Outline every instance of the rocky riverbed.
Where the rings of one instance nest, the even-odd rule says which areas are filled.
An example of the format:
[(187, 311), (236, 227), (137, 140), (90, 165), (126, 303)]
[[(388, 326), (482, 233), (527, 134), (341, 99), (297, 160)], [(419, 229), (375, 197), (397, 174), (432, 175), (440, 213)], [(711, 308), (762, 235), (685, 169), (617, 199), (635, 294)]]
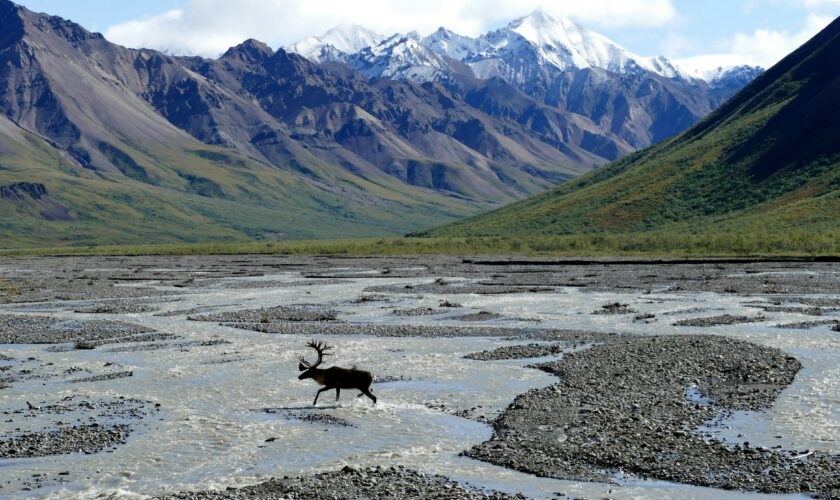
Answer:
[[(531, 260), (437, 257), (361, 258), (232, 256), (220, 257), (0, 258), (0, 399), (5, 409), (0, 427), (0, 496), (144, 494), (176, 498), (387, 498), (392, 497), (507, 498), (520, 492), (529, 497), (735, 498), (748, 491), (832, 498), (840, 495), (840, 373), (835, 362), (840, 353), (840, 266), (830, 262), (654, 262)], [(317, 385), (297, 379), (297, 360), (312, 337), (337, 345), (331, 363), (374, 370), (379, 405), (345, 395), (336, 404), (328, 393), (317, 409), (310, 406)]]
[(435, 498), (445, 500), (513, 499), (525, 497), (513, 496), (498, 492), (486, 492), (478, 489), (465, 487), (442, 476), (425, 474), (401, 467), (370, 467), (362, 469), (346, 466), (342, 470), (293, 478), (274, 479), (257, 485), (221, 491), (210, 491), (190, 493), (181, 493), (163, 497), (163, 500), (270, 499), (349, 499), (358, 498), (381, 499), (412, 498)]
[[(706, 423), (726, 418), (733, 410), (759, 411), (768, 409), (801, 369), (800, 361), (777, 350), (723, 337), (699, 336), (677, 336), (669, 337), (619, 337), (587, 350), (566, 355), (561, 361), (542, 364), (539, 368), (559, 376), (559, 383), (521, 395), (494, 423), (494, 438), (466, 452), (469, 456), (544, 476), (578, 480), (609, 481), (616, 470), (664, 480), (735, 490), (754, 490), (769, 493), (803, 492), (830, 499), (840, 495), (840, 456), (805, 450), (784, 450), (746, 444), (731, 446), (696, 431)], [(696, 392), (695, 402), (686, 395), (687, 389)]]

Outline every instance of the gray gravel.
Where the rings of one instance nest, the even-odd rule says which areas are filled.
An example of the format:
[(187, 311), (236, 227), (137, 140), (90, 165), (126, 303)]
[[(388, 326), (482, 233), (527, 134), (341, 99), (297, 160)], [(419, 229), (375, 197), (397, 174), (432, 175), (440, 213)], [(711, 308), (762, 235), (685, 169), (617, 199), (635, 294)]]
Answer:
[(778, 328), (791, 329), (807, 329), (814, 328), (822, 326), (831, 325), (840, 325), (840, 320), (816, 320), (814, 321), (799, 322), (789, 323), (782, 323), (774, 326)]
[[(538, 341), (549, 341), (570, 343), (571, 347), (577, 347), (584, 344), (599, 343), (608, 339), (621, 335), (614, 333), (590, 332), (591, 331), (559, 329), (546, 329), (544, 330), (532, 330), (528, 333), (518, 338), (520, 338)], [(516, 337), (512, 337), (511, 340), (516, 340)]]
[(132, 314), (147, 313), (157, 311), (158, 307), (152, 306), (147, 304), (118, 302), (116, 303), (98, 304), (77, 308), (73, 311), (77, 313), (94, 314)]
[[(728, 489), (742, 489), (769, 493), (802, 492), (826, 498), (840, 496), (840, 457), (817, 452), (800, 459), (794, 459), (800, 452), (755, 448), (743, 443), (733, 447), (694, 430), (735, 410), (762, 410), (769, 407), (783, 388), (790, 384), (802, 365), (797, 360), (777, 350), (719, 336), (628, 337), (614, 337), (607, 342), (584, 351), (565, 355), (561, 361), (541, 365), (541, 369), (557, 375), (561, 381), (547, 388), (532, 390), (518, 397), (495, 422), (492, 439), (466, 452), (468, 456), (541, 476), (575, 480), (611, 481), (613, 472), (620, 470), (648, 478)], [(711, 404), (692, 403), (685, 393), (692, 386)]]
[(423, 498), (454, 499), (499, 499), (518, 498), (500, 493), (486, 493), (460, 485), (441, 476), (431, 475), (400, 467), (372, 467), (360, 469), (346, 465), (342, 470), (293, 478), (273, 479), (254, 486), (236, 489), (230, 488), (223, 491), (211, 491), (192, 493), (181, 493), (164, 497), (166, 499), (353, 499), (359, 498), (378, 499)]
[[(431, 285), (431, 293), (473, 293), (521, 292), (533, 288), (577, 287), (587, 291), (642, 290), (661, 291), (702, 291), (742, 294), (778, 294), (796, 298), (797, 294), (834, 294), (840, 287), (840, 278), (836, 263), (728, 261), (630, 261), (623, 259), (504, 258), (496, 260), (447, 256), (354, 257), (331, 258), (300, 256), (254, 256), (109, 257), (0, 258), (0, 266), (5, 267), (4, 279), (21, 292), (10, 296), (0, 296), (0, 301), (17, 302), (127, 298), (156, 298), (178, 292), (165, 291), (149, 288), (146, 283), (189, 286), (199, 280), (202, 287), (212, 283), (224, 284), (228, 279), (292, 271), (341, 282), (353, 276), (345, 271), (335, 273), (335, 267), (379, 271), (375, 274), (354, 273), (360, 277), (424, 277), (457, 276), (474, 280), (475, 285), (459, 290), (452, 290), (464, 284)], [(829, 299), (815, 302), (806, 297), (805, 305), (840, 308), (840, 301)], [(400, 293), (422, 292), (425, 288), (417, 288)], [(121, 283), (134, 283), (134, 287), (114, 286)], [(400, 271), (409, 267), (419, 268), (411, 271)]]
[(480, 312), (466, 314), (447, 318), (448, 319), (466, 322), (474, 322), (487, 321), (502, 318), (503, 315), (496, 313), (484, 311), (478, 311)]
[[(569, 331), (512, 328), (399, 326), (344, 324), (317, 315), (304, 318), (281, 310), (274, 317), (230, 316), (215, 321), (257, 331), (310, 336), (336, 334), (427, 337), (490, 336), (526, 340), (545, 340), (572, 345), (598, 344), (588, 351), (564, 355), (563, 360), (541, 367), (562, 377), (557, 385), (521, 395), (494, 424), (494, 439), (467, 452), (472, 456), (517, 469), (548, 476), (592, 480), (610, 480), (612, 471), (620, 469), (645, 477), (719, 487), (767, 491), (801, 491), (826, 497), (838, 496), (838, 458), (817, 453), (793, 461), (794, 452), (720, 443), (692, 431), (737, 409), (764, 409), (793, 377), (799, 365), (780, 352), (722, 338), (677, 337), (673, 340)], [(46, 301), (119, 299), (130, 307), (140, 307), (169, 293), (151, 287), (158, 284), (182, 288), (282, 286), (281, 282), (253, 284), (231, 279), (291, 271), (313, 277), (300, 283), (347, 283), (356, 278), (414, 276), (425, 285), (370, 287), (358, 302), (393, 300), (371, 292), (406, 294), (534, 293), (572, 286), (583, 291), (646, 291), (654, 302), (665, 292), (718, 292), (742, 296), (774, 294), (778, 300), (758, 305), (770, 312), (826, 313), (840, 307), (840, 299), (800, 297), (796, 294), (836, 294), (840, 287), (837, 263), (783, 262), (744, 262), (624, 263), (614, 260), (588, 262), (559, 259), (467, 259), (446, 256), (416, 257), (337, 258), (280, 256), (41, 258), (0, 258), (6, 280), (20, 292), (0, 297), (0, 302)], [(413, 481), (414, 472), (383, 470), (337, 472), (295, 480), (277, 479), (249, 489), (223, 493), (223, 497), (302, 497), (313, 492), (329, 497), (435, 496), (438, 492), (421, 479), (411, 491), (375, 489), (384, 482), (390, 489)], [(164, 335), (107, 322), (59, 325), (34, 315), (24, 324), (0, 314), (0, 341), (89, 343), (98, 348), (104, 341), (133, 342), (107, 351), (149, 348), (194, 348), (190, 343), (137, 343), (136, 339)], [(546, 348), (522, 346), (475, 355), (488, 359), (515, 358)], [(725, 316), (692, 320), (704, 327), (765, 318)], [(693, 386), (711, 404), (700, 404), (686, 398), (686, 389)], [(282, 485), (283, 481), (300, 483), (300, 491)], [(479, 411), (455, 409), (469, 419)], [(100, 429), (110, 429), (114, 422), (100, 421)], [(360, 474), (378, 479), (376, 484), (356, 476)], [(113, 375), (93, 371), (88, 378)], [(208, 313), (201, 309), (178, 314)], [(61, 439), (52, 451), (62, 449)]]
[(124, 443), (130, 432), (130, 428), (126, 424), (103, 428), (98, 424), (91, 424), (64, 428), (48, 432), (34, 432), (23, 434), (15, 438), (0, 441), (0, 459), (23, 458), (30, 458), (81, 452), (90, 454)]
[(57, 333), (49, 335), (52, 326), (60, 322), (53, 317), (39, 316), (31, 316), (0, 314), (0, 344), (31, 343), (51, 343), (46, 341), (58, 335)]
[(506, 346), (491, 350), (487, 350), (463, 356), (467, 359), (485, 361), (522, 359), (535, 358), (562, 354), (563, 351), (568, 348), (568, 344), (529, 344), (523, 345)]
[(401, 317), (415, 317), (435, 315), (441, 314), (444, 312), (428, 307), (419, 307), (421, 308), (400, 309), (396, 309), (391, 312), (391, 314)]
[(132, 377), (134, 373), (131, 371), (120, 371), (116, 372), (75, 379), (68, 381), (71, 383), (83, 383), (98, 382), (114, 380), (116, 379)]
[(781, 313), (792, 313), (810, 316), (820, 316), (838, 311), (836, 309), (810, 306), (795, 306), (789, 305), (785, 306), (781, 305), (752, 305), (751, 307), (759, 308), (766, 312)]
[(702, 318), (696, 318), (681, 320), (674, 323), (675, 326), (707, 327), (751, 323), (766, 321), (768, 319), (763, 316), (737, 316), (727, 314), (719, 316)]
[(272, 323), (266, 324), (244, 323), (229, 323), (225, 326), (268, 333), (291, 335), (370, 335), (384, 337), (435, 337), (439, 338), (468, 337), (500, 337), (517, 336), (525, 334), (523, 330), (511, 328), (479, 327), (457, 327), (435, 326), (365, 324), (295, 323)]
[(171, 317), (182, 316), (195, 315), (211, 311), (217, 307), (203, 306), (186, 309), (178, 309), (156, 313), (154, 316), (159, 317)]
[(475, 284), (459, 282), (450, 283), (442, 280), (439, 280), (431, 284), (411, 285), (385, 285), (368, 287), (363, 292), (368, 293), (414, 294), (469, 294), (492, 295), (519, 293), (536, 293), (553, 291), (553, 288), (547, 287), (523, 286), (515, 286), (480, 284)]
[(0, 344), (52, 344), (86, 342), (96, 342), (100, 343), (115, 342), (132, 342), (132, 337), (143, 334), (156, 333), (153, 329), (126, 322), (105, 320), (62, 322), (54, 318), (43, 316), (16, 315), (0, 314)]
[(209, 340), (198, 340), (170, 343), (163, 343), (157, 342), (138, 344), (132, 344), (109, 348), (108, 347), (107, 352), (119, 353), (128, 352), (132, 352), (151, 351), (165, 349), (175, 349), (183, 351), (195, 348), (205, 347), (209, 347), (232, 344), (231, 342), (221, 339), (211, 339)]
[(807, 305), (819, 307), (832, 308), (840, 308), (840, 299), (836, 298), (816, 297), (791, 297), (790, 300), (797, 303)]
[(532, 338), (536, 340), (587, 340), (595, 338), (602, 338), (605, 334), (568, 330), (548, 330), (529, 328), (517, 328), (474, 326), (391, 325), (352, 323), (304, 323), (287, 322), (283, 323), (222, 323), (226, 326), (266, 333), (289, 335), (369, 335), (383, 337), (432, 337), (437, 338), (480, 337)]
[(593, 312), (592, 314), (597, 315), (614, 315), (633, 314), (637, 313), (626, 304), (617, 303), (617, 302), (615, 303), (609, 303), (604, 305), (599, 309)]
[(280, 321), (303, 322), (314, 322), (333, 321), (337, 320), (337, 312), (328, 308), (312, 306), (293, 307), (289, 306), (278, 306), (276, 307), (224, 312), (214, 314), (194, 316), (189, 316), (188, 319), (194, 321), (221, 322), (227, 323), (232, 322), (243, 322), (270, 323)]
[(310, 411), (293, 411), (287, 413), (287, 418), (304, 422), (326, 425), (344, 427), (357, 427), (352, 423), (345, 419), (324, 413), (314, 413)]

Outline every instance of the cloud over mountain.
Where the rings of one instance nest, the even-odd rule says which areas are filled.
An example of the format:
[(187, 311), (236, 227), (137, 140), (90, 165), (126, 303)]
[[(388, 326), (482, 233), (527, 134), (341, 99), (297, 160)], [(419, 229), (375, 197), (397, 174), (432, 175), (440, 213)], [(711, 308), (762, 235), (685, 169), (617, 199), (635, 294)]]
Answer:
[[(242, 40), (253, 38), (264, 40), (274, 45), (286, 45), (344, 23), (361, 24), (384, 34), (414, 30), (429, 34), (442, 24), (459, 33), (476, 35), (544, 4), (543, 0), (429, 0), (422, 2), (410, 0), (363, 0), (351, 2), (336, 0), (307, 1), (303, 0), (187, 0), (183, 7), (151, 17), (113, 25), (105, 33), (109, 39), (130, 47), (148, 47), (180, 55), (199, 55), (215, 57)], [(565, 2), (552, 4), (551, 8), (557, 13), (597, 27), (661, 26), (677, 19), (678, 13), (671, 0), (590, 0), (586, 2)]]

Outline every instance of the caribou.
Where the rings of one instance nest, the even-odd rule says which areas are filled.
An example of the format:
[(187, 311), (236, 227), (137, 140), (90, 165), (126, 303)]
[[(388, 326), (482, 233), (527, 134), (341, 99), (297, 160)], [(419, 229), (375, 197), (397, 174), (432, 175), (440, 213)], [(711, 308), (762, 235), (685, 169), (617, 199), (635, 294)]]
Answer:
[(372, 393), (371, 386), (375, 377), (371, 372), (352, 368), (331, 367), (324, 369), (319, 368), (323, 361), (324, 357), (332, 353), (328, 352), (334, 348), (323, 342), (309, 341), (306, 346), (316, 350), (318, 357), (314, 363), (310, 363), (302, 356), (300, 357), (299, 370), (303, 372), (298, 378), (302, 380), (310, 378), (323, 387), (317, 391), (313, 406), (317, 405), (318, 398), (322, 392), (334, 389), (336, 390), (336, 403), (339, 399), (341, 389), (356, 389), (362, 392), (357, 397), (364, 395), (368, 396), (376, 405), (377, 399)]

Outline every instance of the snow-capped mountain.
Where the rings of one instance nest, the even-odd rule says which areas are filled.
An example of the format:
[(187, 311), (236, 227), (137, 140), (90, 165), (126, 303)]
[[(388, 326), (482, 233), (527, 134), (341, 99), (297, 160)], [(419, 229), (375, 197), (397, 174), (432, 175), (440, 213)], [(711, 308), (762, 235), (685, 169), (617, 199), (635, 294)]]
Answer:
[(730, 89), (739, 90), (747, 85), (764, 72), (763, 68), (756, 66), (742, 65), (729, 68), (721, 68), (716, 72), (710, 75), (707, 81), (712, 89)]
[(683, 71), (695, 78), (706, 81), (713, 89), (726, 88), (742, 88), (752, 81), (764, 71), (761, 67), (743, 64), (738, 58), (730, 56), (700, 56), (675, 61)]
[(392, 36), (373, 46), (367, 47), (348, 57), (345, 61), (369, 77), (381, 77), (393, 79), (403, 79), (421, 82), (433, 81), (443, 79), (451, 71), (451, 66), (443, 57), (421, 43), (417, 33), (413, 32), (406, 35), (398, 34)]
[(466, 60), (466, 58), (479, 52), (482, 48), (481, 39), (460, 35), (441, 26), (437, 31), (422, 39), (421, 43), (436, 53), (441, 54), (460, 61)]
[[(466, 56), (465, 61), (477, 71), (477, 77), (506, 76), (502, 74), (493, 74), (506, 67), (513, 71), (519, 64), (515, 59), (525, 56), (536, 64), (562, 71), (573, 69), (598, 68), (621, 74), (645, 70), (667, 78), (689, 77), (663, 56), (643, 57), (636, 55), (600, 34), (588, 30), (569, 19), (557, 16), (545, 9), (541, 8), (526, 16), (515, 20), (506, 27), (484, 35), (476, 41), (477, 52)], [(513, 79), (517, 79), (519, 75), (512, 74)]]
[(571, 20), (554, 14), (545, 8), (538, 8), (530, 14), (514, 20), (506, 27), (484, 34), (477, 38), (461, 35), (442, 27), (422, 39), (416, 32), (386, 37), (359, 25), (343, 25), (335, 27), (319, 37), (311, 37), (286, 49), (316, 62), (338, 61), (347, 62), (370, 77), (404, 78), (420, 81), (440, 80), (452, 71), (451, 65), (447, 58), (465, 63), (480, 80), (498, 76), (521, 87), (537, 76), (572, 70), (595, 68), (619, 74), (647, 72), (666, 78), (690, 82), (698, 79), (714, 85), (718, 82), (730, 82), (734, 70), (742, 81), (758, 75), (760, 69), (725, 63), (710, 69), (708, 60), (699, 67), (687, 60), (675, 62), (663, 56), (640, 56), (622, 47), (605, 36), (590, 30)]
[(399, 34), (380, 39), (374, 32), (357, 27), (335, 28), (320, 38), (305, 40), (290, 49), (314, 61), (342, 61), (355, 68), (367, 77), (442, 83), (459, 95), (471, 85), (465, 81), (473, 78), (483, 82), (498, 77), (539, 103), (590, 119), (606, 132), (617, 134), (632, 147), (640, 148), (674, 135), (688, 128), (742, 88), (761, 72), (758, 67), (722, 68), (716, 72), (700, 72), (662, 56), (640, 56), (622, 47), (605, 36), (589, 30), (573, 21), (540, 8), (500, 29), (486, 33), (476, 38), (460, 35), (443, 27), (422, 39), (417, 33)]
[(294, 52), (315, 62), (323, 62), (343, 60), (348, 56), (356, 53), (367, 47), (376, 45), (383, 41), (386, 37), (374, 31), (358, 25), (347, 24), (337, 26), (319, 37), (314, 36), (290, 46), (286, 49), (290, 52)]

